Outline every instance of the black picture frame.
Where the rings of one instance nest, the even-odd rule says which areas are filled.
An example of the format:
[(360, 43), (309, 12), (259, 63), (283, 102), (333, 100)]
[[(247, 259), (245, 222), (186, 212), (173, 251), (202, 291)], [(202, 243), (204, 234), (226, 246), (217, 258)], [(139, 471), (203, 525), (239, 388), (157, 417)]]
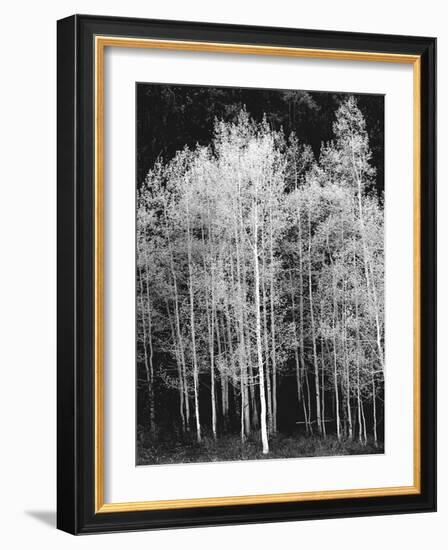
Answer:
[[(57, 528), (73, 534), (168, 528), (393, 514), (435, 511), (436, 507), (436, 42), (434, 38), (261, 27), (79, 15), (57, 21), (58, 72), (57, 81), (58, 103), (57, 111), (58, 245), (58, 330), (57, 435), (58, 439), (57, 474)], [(420, 290), (421, 310), (420, 322), (421, 356), (420, 383), (421, 415), (420, 419), (421, 435), (420, 493), (416, 494), (245, 504), (152, 510), (95, 512), (95, 401), (94, 350), (95, 205), (94, 201), (95, 139), (94, 107), (95, 103), (94, 40), (97, 35), (283, 47), (381, 53), (419, 56), (421, 64), (421, 211), (421, 286)]]

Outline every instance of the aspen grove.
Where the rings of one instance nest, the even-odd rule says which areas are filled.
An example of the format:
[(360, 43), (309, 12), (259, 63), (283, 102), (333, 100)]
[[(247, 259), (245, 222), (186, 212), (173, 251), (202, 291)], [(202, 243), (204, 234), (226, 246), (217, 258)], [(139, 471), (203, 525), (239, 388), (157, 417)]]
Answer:
[[(136, 285), (138, 389), (145, 404), (145, 414), (137, 420), (147, 448), (155, 449), (167, 430), (172, 443), (188, 441), (199, 447), (232, 435), (243, 448), (250, 439), (264, 458), (271, 456), (282, 428), (279, 415), (284, 390), (295, 393), (288, 410), (295, 440), (310, 438), (357, 443), (361, 453), (363, 447), (383, 447), (384, 359), (384, 253), (383, 197), (371, 190), (375, 177), (365, 120), (353, 96), (344, 98), (334, 114), (333, 140), (322, 144), (319, 155), (294, 135), (273, 129), (266, 118), (255, 122), (244, 108), (233, 121), (216, 120), (211, 144), (179, 150), (170, 161), (156, 160), (137, 192), (137, 240)], [(168, 401), (176, 409), (167, 420)]]

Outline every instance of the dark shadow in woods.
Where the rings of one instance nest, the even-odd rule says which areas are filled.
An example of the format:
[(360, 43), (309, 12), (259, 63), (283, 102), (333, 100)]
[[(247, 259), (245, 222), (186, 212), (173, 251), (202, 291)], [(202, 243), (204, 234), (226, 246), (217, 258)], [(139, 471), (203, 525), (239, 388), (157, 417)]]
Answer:
[(29, 516), (30, 516), (42, 523), (52, 528), (56, 528), (56, 511), (52, 510), (28, 510), (24, 512)]

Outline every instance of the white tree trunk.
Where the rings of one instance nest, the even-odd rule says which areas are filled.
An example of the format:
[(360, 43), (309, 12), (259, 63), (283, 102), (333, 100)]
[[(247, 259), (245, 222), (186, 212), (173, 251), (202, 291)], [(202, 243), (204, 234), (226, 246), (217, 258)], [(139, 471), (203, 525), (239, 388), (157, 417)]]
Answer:
[(317, 353), (316, 338), (313, 297), (312, 286), (312, 273), (311, 266), (312, 262), (311, 249), (312, 249), (311, 242), (311, 218), (310, 207), (308, 204), (308, 279), (309, 301), (311, 326), (313, 353), (315, 385), (316, 416), (317, 424), (319, 433), (322, 434), (321, 405), (320, 389), (319, 380), (319, 369)]
[(198, 443), (200, 443), (202, 439), (201, 434), (201, 427), (199, 405), (199, 372), (197, 358), (196, 343), (195, 324), (194, 301), (193, 275), (192, 264), (192, 249), (190, 229), (189, 209), (188, 198), (186, 200), (187, 226), (187, 251), (188, 259), (189, 289), (190, 313), (190, 323), (193, 364), (193, 375), (194, 397), (195, 410), (196, 434)]
[(333, 319), (332, 323), (333, 335), (333, 357), (334, 373), (333, 371), (334, 379), (335, 407), (336, 422), (337, 436), (340, 442), (341, 436), (341, 425), (340, 416), (339, 395), (338, 378), (337, 345), (336, 330), (337, 308), (336, 288), (335, 269), (333, 264), (332, 269), (333, 291)]
[(183, 382), (186, 423), (186, 428), (188, 432), (190, 428), (190, 412), (187, 375), (185, 357), (180, 323), (179, 300), (176, 274), (174, 265), (174, 261), (171, 240), (169, 233), (168, 219), (167, 218), (166, 204), (164, 204), (164, 210), (165, 228), (168, 245), (170, 269), (172, 280), (174, 295), (174, 303), (175, 323), (180, 360)]
[(262, 350), (261, 329), (260, 296), (260, 278), (259, 269), (258, 246), (258, 217), (257, 198), (255, 198), (254, 229), (254, 279), (255, 287), (254, 291), (255, 297), (256, 335), (257, 355), (259, 374), (259, 389), (260, 397), (261, 419), (261, 427), (262, 449), (263, 454), (269, 453), (269, 448), (266, 415), (266, 403), (263, 358)]

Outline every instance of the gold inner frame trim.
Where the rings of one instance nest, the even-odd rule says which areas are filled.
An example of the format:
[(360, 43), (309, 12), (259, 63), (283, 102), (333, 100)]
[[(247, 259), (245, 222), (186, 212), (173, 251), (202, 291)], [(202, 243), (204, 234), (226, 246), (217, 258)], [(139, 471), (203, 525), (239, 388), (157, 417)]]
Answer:
[[(389, 53), (315, 49), (190, 41), (127, 38), (111, 36), (96, 36), (94, 45), (95, 65), (95, 238), (95, 264), (94, 291), (95, 295), (94, 384), (95, 412), (94, 431), (95, 465), (94, 470), (95, 484), (94, 508), (96, 513), (103, 513), (235, 505), (308, 501), (421, 494), (421, 425), (420, 421), (421, 393), (420, 380), (421, 358), (420, 326), (421, 306), (420, 286), (421, 270), (421, 67), (420, 56)], [(414, 338), (413, 361), (413, 485), (405, 486), (252, 495), (134, 502), (105, 503), (104, 498), (104, 53), (106, 47), (145, 48), (185, 51), (295, 57), (334, 60), (404, 63), (413, 65), (413, 286), (413, 334)]]

